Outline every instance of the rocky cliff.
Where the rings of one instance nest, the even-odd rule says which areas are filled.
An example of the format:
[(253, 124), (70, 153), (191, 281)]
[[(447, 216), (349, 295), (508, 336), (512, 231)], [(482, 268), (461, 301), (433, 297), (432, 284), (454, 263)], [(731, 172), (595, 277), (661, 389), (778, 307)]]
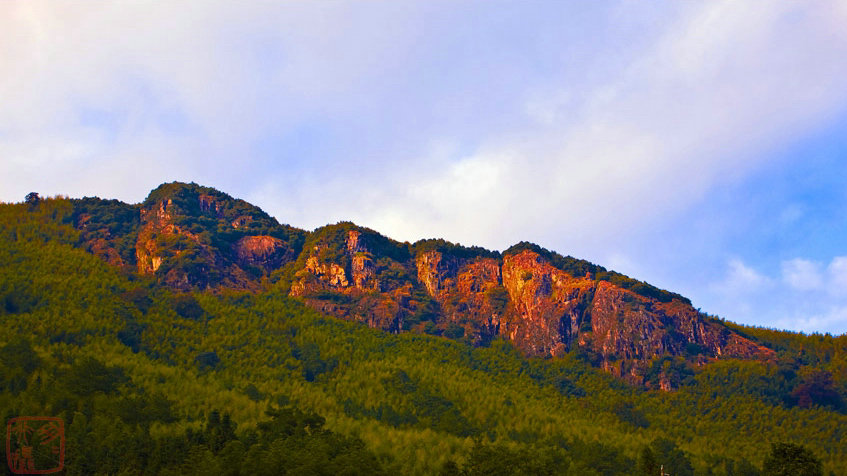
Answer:
[(173, 183), (163, 185), (153, 191), (138, 209), (138, 224), (135, 233), (135, 252), (134, 261), (140, 274), (153, 275), (166, 284), (183, 291), (213, 289), (224, 287), (243, 289), (260, 289), (261, 278), (292, 261), (299, 255), (305, 232), (285, 225), (281, 225), (258, 208), (213, 189), (192, 184)]
[(464, 339), (475, 345), (484, 345), (496, 336), (506, 338), (527, 355), (550, 358), (577, 350), (609, 372), (636, 382), (642, 381), (654, 363), (664, 356), (678, 356), (698, 365), (717, 358), (771, 359), (773, 353), (695, 310), (687, 299), (581, 260), (565, 257), (525, 242), (500, 253), (455, 245), (443, 240), (425, 240), (412, 244), (393, 241), (372, 230), (346, 222), (322, 227), (310, 233), (280, 224), (256, 207), (215, 190), (193, 184), (172, 183), (160, 186), (140, 205), (109, 204), (105, 209), (120, 211), (123, 226), (105, 223), (103, 203), (90, 198), (79, 201), (75, 225), (83, 231), (84, 246), (115, 265), (136, 267), (138, 273), (151, 275), (178, 290), (257, 289), (275, 286), (302, 300), (315, 309), (390, 332), (413, 331)]
[[(774, 352), (735, 333), (717, 321), (702, 315), (685, 298), (652, 287), (582, 261), (563, 257), (532, 246), (519, 246), (500, 254), (464, 248), (446, 243), (438, 247), (427, 241), (408, 246), (411, 255), (389, 257), (368, 246), (368, 240), (385, 239), (374, 232), (347, 224), (316, 232), (335, 234), (335, 239), (318, 239), (312, 248), (306, 250), (290, 292), (320, 310), (390, 331), (409, 329), (466, 339), (475, 344), (483, 344), (498, 336), (506, 338), (527, 355), (555, 357), (579, 349), (610, 373), (639, 383), (654, 361), (666, 355), (681, 356), (698, 365), (717, 358), (770, 359)], [(391, 285), (383, 278), (387, 270), (394, 269)]]

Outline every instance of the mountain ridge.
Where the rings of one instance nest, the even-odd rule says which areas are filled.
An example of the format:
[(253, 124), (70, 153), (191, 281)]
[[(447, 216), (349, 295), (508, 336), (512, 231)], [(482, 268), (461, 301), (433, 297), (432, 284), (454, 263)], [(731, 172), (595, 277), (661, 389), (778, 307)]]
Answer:
[(775, 353), (693, 308), (689, 299), (588, 262), (551, 251), (524, 241), (501, 252), (462, 246), (438, 238), (401, 243), (348, 221), (307, 231), (279, 222), (256, 206), (217, 190), (192, 183), (173, 182), (159, 185), (140, 205), (88, 197), (74, 201), (74, 226), (81, 231), (83, 247), (114, 265), (154, 278), (178, 291), (257, 290), (276, 286), (317, 310), (391, 332), (412, 331), (465, 340), (475, 345), (485, 345), (497, 336), (508, 339), (527, 356), (554, 357), (576, 351), (597, 366), (631, 382), (669, 390), (680, 384), (671, 369), (654, 369), (671, 357), (696, 365), (723, 358), (770, 360)]

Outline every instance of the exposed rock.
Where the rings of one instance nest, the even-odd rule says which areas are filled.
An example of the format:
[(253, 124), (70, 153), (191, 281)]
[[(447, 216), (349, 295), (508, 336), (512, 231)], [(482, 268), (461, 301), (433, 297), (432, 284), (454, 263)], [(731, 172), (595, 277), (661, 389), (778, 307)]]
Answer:
[(450, 256), (446, 257), (440, 251), (428, 251), (419, 254), (416, 259), (416, 266), (418, 279), (425, 287), (430, 295), (440, 302), (444, 302), (446, 293), (456, 288), (459, 265), (458, 260)]
[(252, 222), (252, 217), (245, 215), (243, 215), (231, 221), (231, 226), (236, 229), (242, 228), (249, 225), (250, 222)]
[(769, 359), (774, 356), (773, 351), (760, 346), (716, 323), (707, 321), (691, 306), (680, 302), (661, 303), (618, 288), (608, 282), (599, 282), (591, 312), (594, 337), (594, 350), (603, 356), (604, 360), (618, 359), (647, 360), (666, 354), (675, 355), (700, 354), (710, 358), (724, 357)]
[(505, 256), (503, 260), (503, 282), (510, 295), (513, 306), (513, 313), (501, 329), (520, 348), (532, 355), (561, 355), (572, 347), (577, 339), (582, 324), (587, 318), (590, 303), (596, 282), (586, 278), (575, 278), (564, 272), (555, 268), (536, 253), (526, 250), (517, 254)]
[[(152, 192), (140, 209), (140, 226), (136, 243), (136, 259), (138, 272), (142, 274), (155, 274), (160, 280), (180, 290), (215, 289), (222, 287), (242, 289), (260, 289), (259, 278), (294, 260), (300, 251), (298, 240), (302, 232), (279, 224), (259, 209), (213, 189), (192, 184), (171, 183), (162, 185)], [(274, 232), (274, 236), (267, 234), (247, 234), (247, 228)], [(231, 224), (235, 230), (225, 231)]]
[[(167, 199), (156, 203), (150, 207), (141, 209), (141, 225), (136, 246), (136, 256), (139, 274), (157, 274), (163, 282), (179, 290), (206, 289), (214, 285), (214, 280), (209, 279), (223, 272), (227, 274), (229, 286), (249, 289), (249, 279), (241, 269), (227, 269), (226, 263), (218, 257), (211, 247), (203, 243), (195, 233), (175, 224), (172, 199)], [(191, 266), (179, 266), (184, 262)], [(163, 264), (168, 264), (168, 268), (163, 268)]]
[(235, 247), (235, 251), (239, 264), (260, 267), (266, 271), (270, 271), (280, 268), (285, 261), (290, 261), (291, 259), (286, 260), (287, 248), (282, 240), (271, 236), (263, 235), (257, 236), (245, 236), (236, 242)]
[[(323, 311), (340, 317), (365, 323), (369, 326), (395, 332), (401, 330), (405, 318), (413, 314), (419, 303), (411, 298), (414, 284), (405, 280), (398, 283), (381, 283), (368, 239), (383, 239), (370, 230), (366, 233), (347, 224), (326, 227), (322, 232), (325, 236), (304, 252), (308, 255), (300, 258), (305, 265), (296, 274), (290, 290), (290, 295), (304, 298), (309, 305)], [(405, 273), (406, 269), (403, 264), (385, 257), (382, 271), (393, 275)], [(342, 238), (342, 243), (337, 243), (336, 236)]]
[(351, 256), (351, 272), (353, 284), (357, 289), (379, 291), (379, 285), (375, 275), (375, 265), (372, 256), (365, 243), (361, 232), (356, 230), (348, 230), (346, 245), (348, 254)]
[(349, 287), (349, 282), (345, 270), (337, 264), (333, 263), (320, 263), (317, 257), (312, 256), (307, 259), (305, 270), (318, 278), (318, 280), (324, 282), (333, 288), (339, 289)]
[(157, 203), (151, 208), (142, 208), (140, 212), (142, 226), (136, 246), (136, 255), (139, 274), (151, 274), (157, 271), (161, 264), (162, 256), (158, 255), (160, 251), (155, 239), (160, 235), (177, 235), (177, 230), (172, 221), (172, 216), (167, 209), (174, 203), (169, 199)]
[(462, 326), (465, 330), (465, 334), (475, 343), (487, 342), (498, 333), (501, 319), (505, 310), (503, 306), (495, 308), (488, 293), (501, 285), (500, 266), (497, 260), (483, 257), (461, 258), (448, 253), (433, 250), (419, 253), (415, 261), (418, 280), (439, 304), (444, 318), (442, 324), (449, 323)]
[[(404, 320), (413, 317), (424, 303), (414, 299), (416, 288), (428, 295), (438, 304), (432, 331), (445, 332), (451, 326), (460, 326), (471, 343), (484, 343), (498, 335), (508, 338), (528, 356), (559, 356), (571, 350), (580, 349), (597, 359), (596, 363), (609, 372), (634, 382), (641, 382), (652, 361), (664, 355), (688, 356), (699, 363), (711, 358), (728, 357), (767, 359), (772, 352), (705, 318), (687, 302), (677, 299), (665, 302), (596, 278), (591, 272), (578, 277), (558, 268), (537, 252), (528, 249), (507, 254), (500, 259), (459, 252), (455, 253), (429, 249), (420, 251), (414, 259), (414, 275), (403, 288), (381, 289), (378, 283), (378, 268), (373, 262), (386, 257), (374, 256), (367, 242), (367, 234), (347, 229), (343, 248), (334, 250), (324, 242), (311, 248), (292, 290), (292, 295), (304, 297), (310, 305), (343, 318), (361, 321), (388, 330), (402, 329)], [(398, 269), (403, 269), (403, 263), (388, 260)]]
[(218, 217), (222, 216), (221, 210), (222, 208), (221, 204), (216, 197), (208, 194), (200, 194), (198, 197), (198, 202), (200, 210), (207, 213), (214, 215)]
[[(507, 303), (504, 298), (506, 293), (502, 286), (500, 264), (496, 259), (480, 257), (473, 260), (462, 266), (457, 276), (457, 287), (460, 305), (453, 317), (454, 322), (460, 316), (464, 316), (471, 324), (471, 342), (485, 342), (499, 334), (502, 318), (508, 310)], [(502, 291), (502, 295), (498, 295), (497, 291)]]

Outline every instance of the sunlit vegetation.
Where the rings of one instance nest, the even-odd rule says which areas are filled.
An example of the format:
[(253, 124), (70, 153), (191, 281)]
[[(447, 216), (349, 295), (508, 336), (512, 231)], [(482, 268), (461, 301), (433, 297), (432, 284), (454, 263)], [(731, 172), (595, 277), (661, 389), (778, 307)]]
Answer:
[[(526, 359), (505, 340), (495, 339), (487, 346), (473, 347), (459, 339), (412, 333), (390, 334), (320, 314), (271, 284), (264, 292), (179, 293), (111, 265), (85, 250), (73, 220), (101, 205), (58, 198), (0, 207), (0, 408), (4, 421), (19, 415), (58, 416), (65, 421), (67, 474), (578, 474), (583, 475), (658, 474), (658, 467), (673, 475), (755, 475), (796, 464), (829, 474), (847, 474), (845, 397), (847, 393), (847, 338), (796, 334), (736, 326), (740, 331), (779, 352), (774, 362), (719, 361), (694, 369), (670, 357), (652, 362), (656, 374), (675, 370), (680, 390), (667, 393), (629, 386), (591, 366), (577, 351), (554, 360)], [(106, 204), (109, 216), (95, 221), (98, 234), (123, 226), (125, 208)], [(338, 239), (346, 223), (304, 239), (307, 246)], [(561, 266), (600, 275), (603, 271), (571, 258), (561, 258)], [(494, 303), (504, 302), (503, 289), (494, 288), (487, 297)], [(448, 244), (415, 244), (413, 250)]]

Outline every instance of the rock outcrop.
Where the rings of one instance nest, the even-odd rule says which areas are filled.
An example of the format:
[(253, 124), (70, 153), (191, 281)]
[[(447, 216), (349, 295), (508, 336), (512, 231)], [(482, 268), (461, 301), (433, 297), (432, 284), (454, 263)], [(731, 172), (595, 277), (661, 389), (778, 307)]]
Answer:
[(561, 270), (557, 269), (535, 252), (525, 250), (515, 254), (507, 254), (503, 260), (503, 281), (511, 299), (513, 311), (504, 328), (504, 333), (523, 350), (534, 355), (560, 355), (572, 348), (578, 339), (584, 322), (588, 322), (590, 315), (590, 304), (594, 293), (596, 282), (585, 277), (576, 278)]
[(246, 236), (240, 239), (235, 243), (234, 248), (238, 263), (243, 266), (251, 266), (258, 267), (267, 272), (280, 268), (283, 264), (296, 258), (288, 247), (285, 246), (285, 242), (281, 239), (266, 235), (260, 235), (256, 236)]
[[(585, 263), (528, 247), (519, 247), (499, 255), (448, 245), (430, 246), (426, 243), (412, 245), (414, 272), (408, 273), (409, 263), (375, 253), (366, 241), (383, 237), (370, 230), (358, 230), (350, 223), (341, 228), (319, 230), (324, 234), (301, 259), (304, 263), (291, 289), (291, 295), (305, 298), (309, 304), (325, 312), (391, 331), (409, 329), (464, 338), (475, 344), (483, 344), (498, 336), (505, 337), (528, 356), (555, 357), (579, 349), (609, 372), (635, 382), (640, 381), (653, 361), (667, 355), (682, 356), (697, 364), (723, 357), (768, 359), (773, 353), (702, 315), (684, 298)], [(381, 276), (380, 263), (389, 263), (401, 273), (403, 286), (387, 286)]]
[(279, 223), (256, 207), (210, 188), (176, 182), (157, 187), (141, 205), (128, 205), (115, 201), (86, 198), (75, 202), (75, 225), (82, 231), (84, 247), (111, 263), (126, 268), (134, 267), (138, 273), (153, 276), (171, 287), (184, 291), (228, 288), (245, 289), (259, 289), (261, 278), (295, 260), (300, 253), (305, 232)]
[[(413, 296), (414, 281), (408, 276), (408, 253), (403, 246), (394, 243), (371, 230), (356, 227), (348, 222), (317, 229), (310, 238), (298, 262), (299, 266), (290, 288), (290, 295), (305, 299), (308, 304), (320, 310), (340, 317), (365, 323), (370, 326), (392, 332), (404, 331), (404, 323), (426, 304)], [(377, 261), (373, 252), (377, 248), (389, 251)]]
[[(252, 282), (245, 271), (237, 266), (208, 240), (194, 231), (190, 225), (179, 225), (177, 219), (183, 214), (170, 197), (145, 205), (141, 210), (141, 224), (136, 245), (136, 258), (139, 274), (155, 274), (165, 283), (174, 288), (184, 291), (195, 289), (208, 289), (224, 283), (229, 287), (250, 290)], [(211, 206), (209, 202), (205, 202), (206, 210)], [(202, 208), (204, 201), (197, 201)]]
[(483, 256), (464, 257), (448, 252), (429, 250), (418, 253), (415, 259), (416, 273), (419, 281), (430, 295), (439, 305), (442, 316), (442, 330), (452, 325), (452, 329), (462, 328), (461, 333), (475, 343), (486, 343), (499, 332), (501, 318), (505, 310), (504, 302), (498, 302), (495, 298), (498, 291), (502, 291), (500, 263), (495, 259)]

